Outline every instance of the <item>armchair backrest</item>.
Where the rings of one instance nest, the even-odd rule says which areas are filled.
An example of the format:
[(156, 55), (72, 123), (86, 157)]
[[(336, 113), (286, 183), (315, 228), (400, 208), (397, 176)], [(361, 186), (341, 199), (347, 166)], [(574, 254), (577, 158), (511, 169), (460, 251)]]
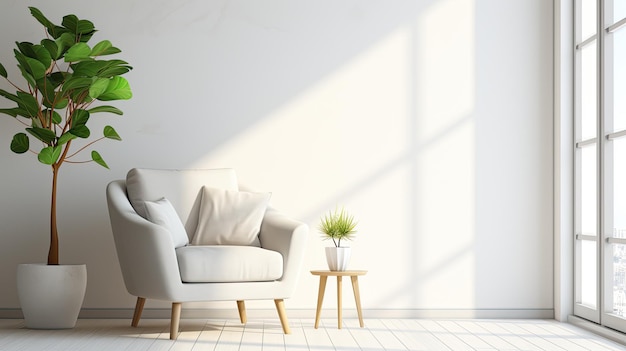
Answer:
[(126, 186), (129, 200), (138, 214), (145, 218), (146, 214), (144, 202), (158, 200), (164, 197), (168, 199), (176, 210), (179, 217), (184, 224), (188, 235), (195, 233), (198, 220), (198, 215), (201, 197), (201, 190), (204, 185), (211, 187), (228, 190), (238, 190), (238, 184), (234, 169), (173, 170), (153, 169), (144, 169), (134, 168), (127, 173)]

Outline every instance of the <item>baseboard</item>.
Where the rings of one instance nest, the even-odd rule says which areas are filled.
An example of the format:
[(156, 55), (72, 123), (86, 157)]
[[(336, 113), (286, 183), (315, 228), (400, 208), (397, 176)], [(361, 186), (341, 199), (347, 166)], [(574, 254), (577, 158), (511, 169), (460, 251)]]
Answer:
[[(491, 309), (469, 310), (441, 309), (432, 310), (420, 309), (363, 309), (363, 318), (389, 319), (394, 318), (453, 319), (554, 319), (554, 309)], [(239, 319), (237, 309), (185, 309), (183, 304), (181, 318), (200, 319), (204, 318), (213, 319)], [(86, 319), (131, 319), (133, 312), (131, 308), (109, 309), (83, 308), (79, 314), (79, 318)], [(143, 312), (142, 318), (153, 319), (170, 319), (170, 309), (162, 308), (146, 308)], [(247, 314), (249, 319), (257, 318), (261, 319), (270, 318), (276, 318), (276, 309), (248, 309)], [(315, 309), (287, 309), (288, 318), (297, 318), (301, 319), (314, 318), (315, 314)], [(0, 319), (22, 319), (23, 315), (20, 309), (0, 309)], [(337, 309), (325, 308), (322, 312), (322, 318), (336, 318)], [(356, 311), (347, 308), (342, 310), (343, 318), (357, 318)]]
[[(434, 319), (554, 319), (554, 309), (479, 309), (475, 310), (465, 309), (399, 309), (395, 310), (383, 309), (372, 309), (363, 311), (364, 317), (375, 318), (411, 318)], [(356, 317), (356, 312), (354, 312), (352, 317)], [(331, 312), (337, 313), (336, 309)], [(345, 309), (342, 314), (346, 315)]]

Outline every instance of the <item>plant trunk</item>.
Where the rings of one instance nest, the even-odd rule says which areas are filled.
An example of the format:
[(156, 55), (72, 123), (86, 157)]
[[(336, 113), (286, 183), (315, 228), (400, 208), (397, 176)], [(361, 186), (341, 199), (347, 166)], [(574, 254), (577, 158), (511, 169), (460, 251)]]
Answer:
[(52, 165), (53, 176), (52, 183), (51, 206), (50, 229), (50, 243), (48, 257), (48, 265), (59, 265), (59, 256), (58, 235), (56, 217), (57, 219), (56, 212), (57, 184), (58, 172), (61, 163), (56, 163)]

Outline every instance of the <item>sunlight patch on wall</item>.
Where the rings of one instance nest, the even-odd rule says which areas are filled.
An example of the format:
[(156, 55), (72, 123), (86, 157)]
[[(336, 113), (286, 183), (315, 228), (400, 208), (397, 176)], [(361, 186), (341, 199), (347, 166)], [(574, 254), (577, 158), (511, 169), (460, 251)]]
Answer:
[(472, 0), (447, 0), (437, 2), (417, 20), (417, 96), (416, 119), (414, 130), (418, 151), (415, 161), (417, 186), (415, 193), (417, 204), (415, 211), (417, 240), (415, 246), (416, 254), (415, 265), (418, 279), (416, 305), (462, 308), (475, 308), (475, 260), (474, 256), (475, 230), (475, 168), (476, 158), (474, 109), (475, 101), (475, 24), (474, 5)]
[(355, 192), (362, 192), (375, 185), (378, 179), (372, 179), (384, 169), (398, 160), (408, 147), (407, 127), (409, 74), (407, 70), (409, 31), (402, 29), (392, 33), (303, 92), (219, 148), (197, 163), (203, 165), (236, 167), (241, 180), (250, 182), (252, 187), (274, 191), (272, 202), (276, 207), (288, 208), (290, 213), (301, 218), (312, 218), (332, 207), (337, 203), (346, 203)]
[[(474, 241), (475, 237), (475, 126), (473, 118), (475, 93), (474, 5), (472, 0), (447, 0), (435, 2), (412, 23), (399, 27), (268, 115), (197, 162), (196, 167), (235, 167), (242, 183), (253, 189), (272, 192), (272, 205), (310, 224), (311, 232), (304, 264), (305, 269), (317, 269), (326, 267), (323, 249), (328, 244), (320, 239), (316, 229), (319, 216), (338, 205), (345, 205), (360, 220), (359, 235), (350, 245), (355, 248), (350, 267), (369, 270), (371, 275), (388, 277), (385, 289), (369, 288), (367, 278), (362, 283), (371, 308), (473, 308), (475, 303)], [(307, 276), (300, 282), (299, 291), (317, 291), (316, 280)], [(311, 296), (304, 294), (293, 297), (293, 304), (309, 305)]]
[[(359, 233), (357, 239), (349, 243), (354, 249), (350, 266), (370, 270), (375, 276), (381, 276), (389, 265), (406, 267), (406, 256), (392, 255), (382, 264), (372, 264), (370, 255), (378, 251), (389, 253), (403, 240), (403, 236), (411, 232), (407, 196), (410, 179), (409, 173), (411, 145), (408, 121), (411, 111), (411, 72), (410, 65), (412, 34), (411, 27), (402, 27), (388, 34), (292, 99), (198, 162), (196, 167), (235, 167), (241, 181), (252, 189), (273, 192), (271, 205), (309, 224), (311, 230), (303, 269), (322, 269), (326, 267), (324, 249), (329, 243), (321, 240), (317, 228), (319, 217), (336, 206), (345, 206), (359, 221)], [(307, 275), (300, 281), (298, 291), (304, 292), (291, 298), (294, 305), (310, 305), (312, 300), (306, 291), (317, 291), (317, 281)], [(377, 297), (374, 289), (368, 299)], [(403, 283), (397, 280), (391, 286)], [(330, 295), (328, 303), (333, 303)]]

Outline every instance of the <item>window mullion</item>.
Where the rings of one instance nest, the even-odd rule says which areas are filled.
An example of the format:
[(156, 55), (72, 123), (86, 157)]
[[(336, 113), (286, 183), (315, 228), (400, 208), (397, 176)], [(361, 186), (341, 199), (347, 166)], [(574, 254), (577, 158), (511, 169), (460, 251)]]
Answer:
[(604, 211), (605, 207), (604, 198), (604, 186), (605, 146), (606, 138), (604, 137), (605, 131), (604, 115), (605, 107), (604, 85), (605, 81), (604, 76), (605, 53), (604, 55), (605, 41), (604, 21), (605, 15), (604, 0), (598, 0), (597, 3), (597, 95), (597, 137), (598, 141), (597, 146), (597, 216), (597, 235), (600, 240), (597, 246), (597, 262), (598, 272), (597, 276), (598, 280), (597, 291), (598, 306), (600, 310), (600, 323), (602, 324), (603, 313), (606, 311), (604, 294), (605, 290), (605, 261), (604, 257), (605, 249), (605, 234)]

